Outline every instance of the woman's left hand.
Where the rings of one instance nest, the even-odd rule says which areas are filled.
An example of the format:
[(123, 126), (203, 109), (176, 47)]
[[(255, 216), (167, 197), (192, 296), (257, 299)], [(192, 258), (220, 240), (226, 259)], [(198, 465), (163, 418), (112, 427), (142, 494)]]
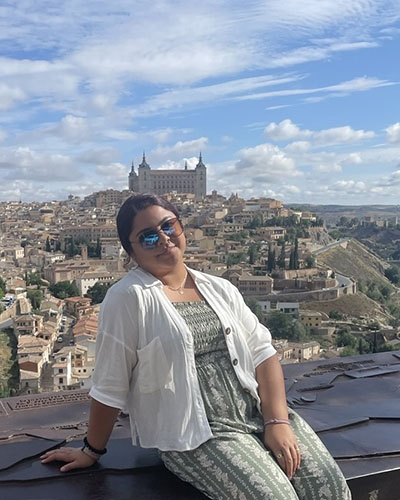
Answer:
[(300, 450), (294, 434), (290, 426), (286, 424), (273, 424), (265, 427), (264, 436), (264, 445), (273, 452), (279, 464), (291, 480), (296, 471), (300, 467), (301, 457)]

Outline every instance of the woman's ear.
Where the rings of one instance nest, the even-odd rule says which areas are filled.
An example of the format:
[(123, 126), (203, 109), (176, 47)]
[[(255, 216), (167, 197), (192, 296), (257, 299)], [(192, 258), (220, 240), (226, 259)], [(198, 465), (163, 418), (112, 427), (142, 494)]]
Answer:
[(131, 256), (125, 252), (124, 261), (123, 266), (125, 270), (129, 270), (133, 268), (138, 267), (138, 265), (136, 261), (132, 250)]

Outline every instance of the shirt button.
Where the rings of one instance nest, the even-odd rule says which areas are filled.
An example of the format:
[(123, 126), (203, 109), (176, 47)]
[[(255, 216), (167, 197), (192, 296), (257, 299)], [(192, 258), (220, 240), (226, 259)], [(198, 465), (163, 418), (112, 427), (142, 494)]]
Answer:
[(238, 363), (238, 359), (234, 359), (232, 362), (235, 367)]
[(231, 333), (231, 328), (229, 327), (227, 327), (225, 331), (225, 332), (227, 335)]

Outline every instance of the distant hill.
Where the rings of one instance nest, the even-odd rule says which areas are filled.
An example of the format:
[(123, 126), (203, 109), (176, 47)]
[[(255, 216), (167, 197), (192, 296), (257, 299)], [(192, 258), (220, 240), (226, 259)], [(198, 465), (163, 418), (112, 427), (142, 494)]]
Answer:
[(364, 282), (371, 281), (375, 282), (378, 287), (386, 285), (391, 287), (392, 291), (396, 290), (389, 280), (384, 276), (384, 270), (390, 265), (373, 253), (364, 245), (356, 240), (350, 240), (345, 248), (338, 246), (330, 249), (318, 255), (317, 261), (319, 265), (325, 266), (347, 276), (355, 278), (358, 281), (362, 280)]
[(313, 310), (329, 314), (330, 311), (338, 311), (350, 318), (367, 318), (370, 320), (378, 320), (385, 325), (390, 319), (390, 315), (385, 311), (383, 306), (368, 297), (362, 293), (358, 293), (353, 295), (345, 295), (335, 300), (326, 301), (310, 302), (305, 303), (304, 306), (307, 310)]
[(301, 204), (290, 204), (286, 207), (296, 210), (305, 210), (315, 213), (329, 224), (334, 224), (341, 217), (346, 217), (350, 219), (354, 217), (361, 218), (368, 216), (386, 218), (384, 217), (400, 216), (400, 205), (323, 205)]
[[(377, 255), (372, 252), (364, 245), (356, 240), (350, 240), (347, 244), (346, 248), (339, 246), (332, 248), (318, 255), (317, 262), (319, 266), (330, 268), (339, 273), (353, 278), (359, 283), (374, 283), (377, 288), (388, 287), (395, 297), (397, 288), (393, 286), (389, 280), (384, 276), (384, 271), (389, 265)], [(328, 313), (332, 310), (337, 310), (349, 316), (358, 317), (363, 316), (372, 319), (377, 319), (385, 323), (389, 321), (390, 315), (380, 303), (360, 292), (355, 295), (343, 296), (337, 300), (321, 302), (307, 303), (307, 308), (317, 310)]]

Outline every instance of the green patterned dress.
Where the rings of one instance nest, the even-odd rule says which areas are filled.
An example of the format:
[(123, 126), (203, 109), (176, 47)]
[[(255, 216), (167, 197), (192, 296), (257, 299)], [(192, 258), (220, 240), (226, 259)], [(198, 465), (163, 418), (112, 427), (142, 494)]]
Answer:
[(302, 454), (302, 465), (290, 482), (270, 451), (265, 448), (262, 441), (263, 419), (257, 408), (255, 399), (243, 389), (238, 380), (232, 364), (221, 325), (214, 311), (205, 301), (195, 302), (177, 302), (173, 304), (192, 331), (198, 380), (208, 420), (214, 437), (193, 450), (183, 452), (171, 451), (159, 453), (165, 466), (181, 479), (190, 483), (210, 498), (216, 500), (351, 500), (351, 495), (342, 473), (320, 440), (304, 420), (290, 409), (289, 417)]

